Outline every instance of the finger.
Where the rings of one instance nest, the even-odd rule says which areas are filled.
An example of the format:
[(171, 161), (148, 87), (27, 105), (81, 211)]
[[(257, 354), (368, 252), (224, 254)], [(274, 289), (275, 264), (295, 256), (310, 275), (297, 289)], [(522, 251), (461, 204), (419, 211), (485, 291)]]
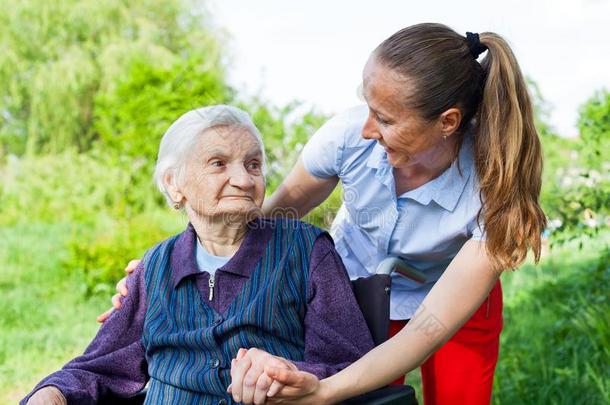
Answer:
[(141, 260), (137, 259), (130, 261), (127, 266), (124, 270), (128, 273), (132, 273), (137, 267), (140, 264)]
[(102, 323), (106, 321), (110, 316), (114, 310), (114, 308), (110, 308), (110, 309), (106, 311), (97, 317), (96, 320), (98, 323)]
[(254, 363), (250, 368), (246, 374), (243, 381), (242, 396), (242, 402), (245, 404), (252, 404), (254, 397), (258, 380), (261, 375), (264, 374), (264, 370), (260, 367), (256, 367)]
[(115, 294), (112, 298), (112, 304), (115, 310), (116, 309), (120, 309), (121, 305), (121, 295), (119, 294)]
[(243, 348), (240, 348), (236, 356), (236, 360), (241, 360), (248, 352), (248, 350)]
[(230, 393), (228, 394), (232, 393), (232, 384), (228, 384), (230, 385), (227, 387), (227, 393)]
[(273, 356), (263, 364), (268, 367), (272, 367), (285, 368), (291, 370), (296, 371), (299, 369), (292, 362), (280, 357), (277, 357)]
[(264, 404), (267, 398), (267, 393), (273, 381), (263, 371), (260, 375), (257, 381), (254, 394), (253, 401), (255, 405), (259, 405)]
[(271, 380), (273, 381), (267, 393), (267, 397), (271, 398), (272, 397), (276, 395), (284, 386), (283, 384), (275, 380)]
[(241, 402), (242, 400), (243, 382), (246, 375), (251, 366), (251, 360), (247, 357), (245, 357), (240, 360), (235, 362), (235, 365), (231, 368), (232, 382), (231, 381), (232, 389), (232, 395), (235, 402)]
[(123, 296), (127, 296), (128, 294), (128, 290), (126, 284), (127, 279), (128, 278), (124, 277), (116, 284), (116, 290), (119, 294)]
[(305, 380), (303, 372), (299, 371), (295, 371), (284, 368), (276, 367), (273, 366), (265, 368), (265, 373), (272, 379), (284, 385), (298, 387), (302, 386)]
[(310, 394), (316, 390), (319, 385), (319, 380), (315, 375), (302, 371), (294, 371), (283, 368), (270, 367), (265, 369), (266, 374), (271, 378), (285, 385), (272, 397), (278, 401), (282, 399), (291, 401), (297, 398), (301, 398)]

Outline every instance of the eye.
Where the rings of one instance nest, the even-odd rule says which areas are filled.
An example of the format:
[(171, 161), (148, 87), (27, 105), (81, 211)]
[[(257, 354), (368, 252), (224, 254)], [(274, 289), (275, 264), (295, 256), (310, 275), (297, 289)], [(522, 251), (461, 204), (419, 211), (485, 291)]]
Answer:
[(375, 119), (380, 125), (384, 125), (385, 126), (390, 124), (390, 122), (384, 119), (377, 115), (375, 115)]
[(211, 162), (210, 161), (210, 165), (214, 167), (222, 167), (224, 166), (224, 162), (220, 160), (215, 160)]
[(247, 166), (248, 169), (251, 170), (260, 170), (261, 167), (260, 162), (254, 161), (255, 162), (250, 162)]

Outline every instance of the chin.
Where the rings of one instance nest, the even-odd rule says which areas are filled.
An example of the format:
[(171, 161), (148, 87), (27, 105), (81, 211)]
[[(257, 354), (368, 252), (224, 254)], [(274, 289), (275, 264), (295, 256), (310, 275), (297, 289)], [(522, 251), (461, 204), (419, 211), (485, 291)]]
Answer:
[(228, 217), (242, 217), (247, 218), (248, 221), (258, 217), (262, 216), (262, 209), (256, 205), (251, 203), (246, 204), (231, 204), (231, 206), (225, 206), (222, 210), (224, 215)]
[(407, 165), (410, 161), (409, 157), (403, 156), (392, 156), (388, 155), (388, 160), (389, 164), (395, 168), (399, 168)]

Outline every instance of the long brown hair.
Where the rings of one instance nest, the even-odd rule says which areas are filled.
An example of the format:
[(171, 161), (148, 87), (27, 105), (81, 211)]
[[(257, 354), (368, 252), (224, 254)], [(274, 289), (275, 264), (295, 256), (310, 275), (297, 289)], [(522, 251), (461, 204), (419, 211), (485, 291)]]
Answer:
[(534, 124), (533, 110), (526, 84), (515, 57), (508, 44), (499, 35), (488, 32), (479, 34), (480, 43), (488, 49), (480, 64), (465, 38), (445, 25), (426, 23), (408, 27), (399, 31), (379, 45), (374, 54), (379, 62), (409, 78), (415, 89), (405, 99), (405, 103), (419, 111), (423, 119), (434, 120), (451, 107), (459, 108), (463, 117), (456, 134), (461, 140), (468, 131), (473, 132), (476, 171), (479, 179), (482, 206), (477, 219), (483, 221), (486, 233), (486, 248), (495, 267), (501, 269), (514, 268), (524, 260), (530, 247), (534, 251), (535, 261), (539, 260), (541, 247), (541, 235), (546, 225), (546, 219), (538, 201), (541, 187), (542, 159), (541, 145)]

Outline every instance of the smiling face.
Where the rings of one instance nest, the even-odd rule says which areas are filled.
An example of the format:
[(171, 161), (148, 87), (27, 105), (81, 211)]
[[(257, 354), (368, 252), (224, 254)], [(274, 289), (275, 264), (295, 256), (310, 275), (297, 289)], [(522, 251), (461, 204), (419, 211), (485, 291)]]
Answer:
[(397, 168), (410, 164), (425, 162), (426, 158), (433, 155), (432, 151), (437, 147), (442, 145), (443, 135), (447, 134), (440, 118), (432, 121), (426, 120), (415, 110), (407, 106), (408, 95), (415, 90), (409, 79), (390, 69), (377, 61), (373, 54), (366, 65), (363, 72), (363, 95), (369, 107), (369, 114), (362, 131), (362, 136), (366, 139), (375, 139), (386, 149), (389, 163)]
[(187, 158), (184, 176), (184, 184), (178, 188), (188, 211), (192, 210), (196, 215), (204, 217), (235, 216), (251, 217), (259, 212), (264, 199), (265, 189), (265, 179), (262, 171), (263, 157), (261, 146), (256, 137), (243, 127), (219, 126), (205, 130), (199, 137), (194, 148)]

